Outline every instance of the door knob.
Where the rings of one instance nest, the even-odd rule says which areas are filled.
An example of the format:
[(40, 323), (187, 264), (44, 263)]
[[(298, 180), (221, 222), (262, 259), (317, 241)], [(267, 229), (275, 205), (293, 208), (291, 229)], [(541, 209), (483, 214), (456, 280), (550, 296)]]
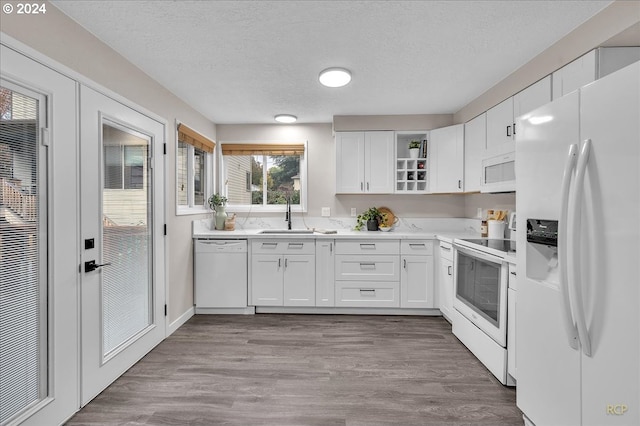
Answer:
[(97, 264), (96, 265), (95, 260), (93, 260), (85, 262), (85, 273), (93, 271), (101, 267), (111, 265), (111, 263)]

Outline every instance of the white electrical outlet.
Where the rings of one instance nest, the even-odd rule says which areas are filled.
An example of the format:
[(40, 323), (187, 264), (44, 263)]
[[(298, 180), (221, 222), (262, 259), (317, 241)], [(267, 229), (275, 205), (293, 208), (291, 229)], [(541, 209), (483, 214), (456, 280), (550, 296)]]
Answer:
[(355, 217), (357, 216), (357, 212), (356, 208), (351, 208), (351, 217)]
[(330, 207), (322, 207), (321, 212), (321, 216), (324, 217), (329, 217), (330, 215)]

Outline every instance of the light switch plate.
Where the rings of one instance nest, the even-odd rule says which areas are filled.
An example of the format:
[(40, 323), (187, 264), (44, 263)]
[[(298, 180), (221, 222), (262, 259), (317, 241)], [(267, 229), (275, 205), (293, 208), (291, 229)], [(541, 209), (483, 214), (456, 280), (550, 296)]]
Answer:
[(355, 217), (357, 216), (357, 212), (356, 208), (351, 208), (351, 217)]
[(322, 207), (321, 212), (321, 216), (324, 217), (329, 217), (330, 215), (330, 207)]

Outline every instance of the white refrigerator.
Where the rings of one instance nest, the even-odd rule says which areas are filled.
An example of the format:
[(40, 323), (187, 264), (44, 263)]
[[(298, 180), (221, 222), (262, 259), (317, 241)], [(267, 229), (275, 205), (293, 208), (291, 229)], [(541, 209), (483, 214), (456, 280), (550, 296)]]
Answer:
[[(640, 425), (640, 77), (640, 63), (635, 63), (518, 118), (516, 140), (516, 177), (518, 289), (516, 316), (516, 334), (517, 404), (525, 416), (525, 423), (539, 426), (602, 425)], [(532, 240), (536, 232), (540, 232), (551, 241), (557, 236), (556, 244), (527, 241), (527, 233)], [(527, 219), (541, 220), (542, 228), (527, 230)], [(557, 222), (557, 234), (549, 223)]]

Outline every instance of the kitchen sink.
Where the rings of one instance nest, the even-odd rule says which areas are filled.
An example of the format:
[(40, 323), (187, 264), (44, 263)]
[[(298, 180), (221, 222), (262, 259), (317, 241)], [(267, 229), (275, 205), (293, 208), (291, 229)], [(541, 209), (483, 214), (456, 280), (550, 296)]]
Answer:
[(257, 233), (260, 234), (313, 234), (314, 230), (305, 230), (297, 229), (293, 230), (283, 229), (270, 229), (266, 230), (262, 230)]

